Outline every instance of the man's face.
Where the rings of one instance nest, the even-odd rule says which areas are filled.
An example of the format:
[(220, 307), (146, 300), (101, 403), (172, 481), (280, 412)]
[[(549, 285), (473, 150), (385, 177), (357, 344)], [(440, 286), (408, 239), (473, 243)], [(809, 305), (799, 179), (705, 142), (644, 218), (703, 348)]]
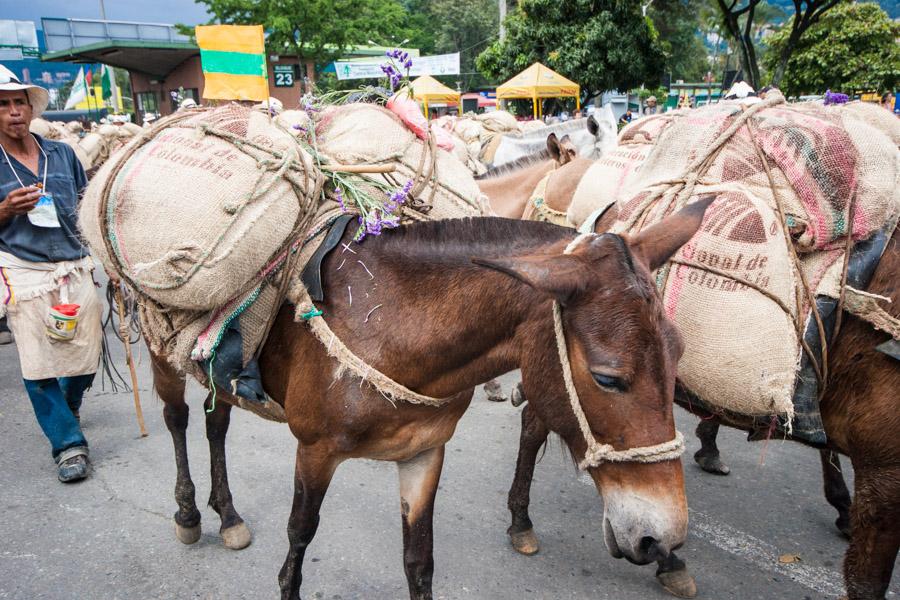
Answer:
[(0, 136), (19, 140), (24, 139), (29, 135), (29, 126), (33, 116), (33, 110), (24, 90), (10, 91), (0, 91)]

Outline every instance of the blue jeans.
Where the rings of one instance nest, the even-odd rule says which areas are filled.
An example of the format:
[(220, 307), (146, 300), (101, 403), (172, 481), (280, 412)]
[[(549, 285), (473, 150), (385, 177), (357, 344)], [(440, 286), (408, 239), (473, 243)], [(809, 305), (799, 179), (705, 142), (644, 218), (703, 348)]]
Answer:
[(63, 451), (75, 447), (87, 447), (87, 442), (73, 413), (80, 409), (84, 392), (92, 384), (95, 374), (37, 380), (23, 380), (39, 424), (51, 444), (54, 459)]

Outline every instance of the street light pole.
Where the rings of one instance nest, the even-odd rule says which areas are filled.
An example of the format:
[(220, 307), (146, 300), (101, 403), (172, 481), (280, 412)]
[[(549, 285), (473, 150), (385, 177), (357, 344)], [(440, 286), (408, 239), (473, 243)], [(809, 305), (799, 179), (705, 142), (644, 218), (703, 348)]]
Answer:
[(505, 37), (505, 28), (504, 23), (507, 13), (507, 9), (506, 0), (498, 0), (499, 16), (499, 37), (500, 41), (503, 41)]
[(102, 20), (106, 21), (106, 15), (105, 11), (104, 0), (99, 0), (100, 6), (101, 21)]

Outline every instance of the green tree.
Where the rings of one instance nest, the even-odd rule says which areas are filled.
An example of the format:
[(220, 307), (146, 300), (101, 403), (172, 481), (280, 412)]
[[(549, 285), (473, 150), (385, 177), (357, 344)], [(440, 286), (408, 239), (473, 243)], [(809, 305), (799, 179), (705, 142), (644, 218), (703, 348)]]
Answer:
[(659, 34), (659, 44), (665, 56), (665, 71), (671, 75), (673, 81), (679, 79), (692, 82), (701, 81), (708, 69), (707, 51), (701, 39), (697, 34), (701, 26), (700, 18), (702, 1), (698, 0), (655, 0), (650, 6), (647, 13)]
[[(900, 36), (900, 24), (894, 21), (875, 3), (842, 3), (809, 28), (794, 48), (786, 65), (781, 87), (786, 94), (821, 93), (828, 89), (848, 91), (894, 89), (900, 82), (900, 46), (896, 41)], [(789, 43), (792, 31), (789, 25), (785, 26), (769, 38), (769, 50), (764, 59), (769, 69), (774, 69), (780, 61), (785, 45)]]
[(498, 81), (512, 76), (538, 60), (582, 85), (582, 95), (589, 97), (606, 90), (631, 88), (643, 84), (657, 85), (664, 66), (664, 56), (657, 42), (657, 33), (650, 20), (642, 16), (641, 8), (638, 3), (618, 0), (522, 0), (506, 19), (506, 37), (491, 44), (476, 60), (477, 68), (489, 77)]
[(194, 0), (204, 5), (217, 22), (228, 24), (262, 24), (267, 33), (266, 43), (269, 53), (298, 57), (302, 62), (326, 63), (340, 57), (350, 46), (365, 44), (370, 40), (382, 43), (395, 40), (399, 43), (409, 31), (406, 6), (397, 0)]
[(428, 21), (434, 28), (435, 52), (440, 53), (460, 52), (461, 79), (468, 90), (479, 76), (475, 71), (475, 59), (488, 45), (497, 34), (499, 23), (499, 14), (496, 0), (430, 0), (427, 5)]

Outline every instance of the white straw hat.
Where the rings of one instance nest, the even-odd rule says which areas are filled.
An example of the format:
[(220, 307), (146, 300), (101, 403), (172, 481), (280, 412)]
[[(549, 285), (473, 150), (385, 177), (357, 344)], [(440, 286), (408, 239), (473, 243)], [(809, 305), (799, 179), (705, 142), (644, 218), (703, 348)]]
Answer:
[(33, 109), (33, 117), (39, 117), (46, 109), (49, 104), (49, 93), (47, 89), (36, 85), (25, 84), (21, 82), (15, 74), (0, 63), (0, 91), (11, 91), (24, 90)]

